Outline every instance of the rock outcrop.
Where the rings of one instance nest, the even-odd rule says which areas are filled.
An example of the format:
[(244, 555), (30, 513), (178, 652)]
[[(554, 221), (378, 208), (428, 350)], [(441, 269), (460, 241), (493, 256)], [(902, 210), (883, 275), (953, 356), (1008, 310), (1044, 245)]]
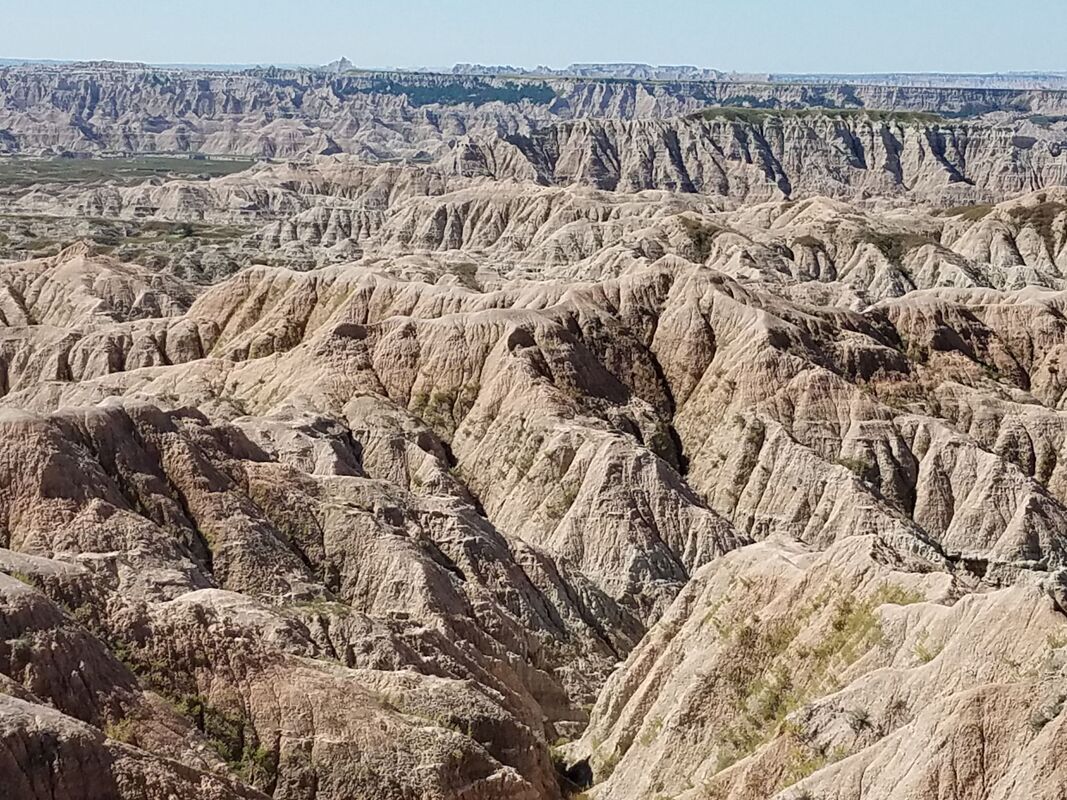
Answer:
[[(573, 121), (548, 129), (469, 130), (425, 97), (420, 113), (456, 142), (439, 163), (373, 165), (339, 154), (265, 165), (225, 177), (47, 183), (0, 192), (13, 258), (0, 265), (0, 789), (18, 798), (496, 800), (774, 798), (1001, 800), (1062, 796), (1067, 686), (1067, 195), (1050, 140), (1016, 143), (1009, 127), (802, 114), (769, 120)], [(411, 93), (340, 68), (333, 77), (217, 76), (231, 94), (166, 94), (141, 71), (115, 70), (130, 92), (203, 119), (248, 117), (250, 85), (260, 109), (302, 95), (308, 114), (332, 92), (338, 120), (359, 101), (410, 115)], [(109, 95), (84, 105), (80, 87), (36, 95), (21, 74), (7, 86), (30, 108), (71, 102), (95, 120), (109, 119)], [(487, 114), (542, 114), (540, 100), (494, 98), (467, 104)], [(459, 80), (468, 91), (513, 92), (505, 81)], [(444, 91), (456, 80), (429, 76), (418, 87)], [(381, 124), (374, 136), (408, 135)]]
[(656, 189), (717, 195), (736, 200), (798, 199), (819, 195), (863, 198), (904, 196), (945, 205), (982, 202), (1067, 183), (1067, 132), (1035, 130), (1035, 136), (1021, 136), (1015, 125), (971, 122), (949, 123), (910, 117), (808, 114), (795, 116), (750, 112), (742, 116), (712, 111), (700, 117), (666, 121), (615, 121), (589, 120), (555, 125), (533, 133), (461, 142), (448, 157), (448, 168), (465, 175), (536, 180), (546, 184), (580, 184), (627, 192)]
[(525, 134), (554, 122), (591, 118), (621, 120), (666, 119), (696, 112), (713, 105), (793, 109), (815, 107), (935, 112), (966, 116), (987, 113), (1061, 115), (1067, 112), (1067, 92), (1053, 89), (1019, 89), (908, 87), (843, 81), (767, 82), (688, 80), (679, 75), (667, 80), (647, 79), (638, 72), (630, 78), (450, 75), (424, 73), (257, 70), (222, 72), (168, 69), (110, 63), (94, 64), (9, 66), (0, 69), (0, 148), (7, 153), (195, 152), (281, 158), (346, 151), (377, 162), (402, 157), (421, 159), (442, 154), (456, 137), (487, 133)]

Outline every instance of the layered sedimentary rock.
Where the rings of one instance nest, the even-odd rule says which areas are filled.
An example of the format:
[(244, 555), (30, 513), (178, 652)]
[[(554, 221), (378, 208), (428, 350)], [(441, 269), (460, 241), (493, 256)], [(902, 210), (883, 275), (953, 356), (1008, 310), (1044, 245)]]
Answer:
[(548, 184), (583, 184), (625, 192), (659, 189), (716, 195), (746, 201), (809, 196), (882, 197), (904, 196), (948, 205), (989, 200), (1067, 183), (1067, 133), (1034, 129), (1035, 135), (1021, 135), (1015, 125), (988, 123), (947, 123), (900, 118), (756, 115), (741, 120), (710, 113), (704, 118), (664, 121), (611, 122), (598, 120), (556, 125), (530, 134), (475, 140), (456, 148), (449, 165), (460, 174), (536, 180)]
[[(0, 263), (0, 782), (21, 798), (437, 798), (452, 800), (615, 798), (1057, 798), (1062, 790), (1067, 590), (1067, 363), (1067, 200), (1051, 138), (1017, 143), (1007, 127), (797, 114), (778, 120), (582, 121), (523, 136), (457, 134), (457, 146), (435, 165), (369, 165), (342, 154), (264, 165), (228, 177), (22, 187), (2, 193), (11, 235), (33, 256)], [(233, 88), (264, 77), (233, 75)]]
[[(559, 790), (547, 743), (580, 730), (587, 705), (600, 693), (588, 733), (564, 751), (571, 764), (589, 761), (595, 793), (683, 792), (704, 784), (750, 798), (848, 767), (851, 750), (895, 773), (886, 742), (921, 722), (935, 695), (911, 694), (892, 725), (860, 698), (842, 706), (835, 693), (883, 698), (888, 690), (861, 688), (869, 671), (919, 651), (948, 659), (952, 632), (980, 622), (933, 620), (988, 590), (993, 614), (1043, 613), (1029, 659), (1064, 626), (1055, 610), (1066, 520), (1055, 363), (1062, 342), (1060, 292), (969, 288), (915, 291), (862, 308), (809, 305), (799, 292), (811, 278), (743, 279), (674, 255), (597, 283), (519, 282), (490, 291), (407, 281), (351, 265), (303, 273), (274, 268), (249, 269), (168, 315), (140, 321), (123, 291), (98, 291), (94, 312), (54, 321), (85, 341), (144, 336), (174, 344), (158, 361), (91, 360), (55, 374), (16, 368), (57, 358), (45, 325), (14, 321), (20, 344), (5, 369), (18, 377), (4, 401), (6, 567), (12, 575), (12, 634), (8, 677), (19, 700), (52, 703), (61, 713), (134, 748), (231, 781), (280, 797), (337, 796), (373, 785), (386, 796), (555, 796)], [(13, 282), (34, 274), (56, 297), (70, 274), (92, 274), (99, 288), (148, 279), (83, 249), (8, 271)], [(62, 669), (32, 656), (42, 628), (102, 644), (89, 695), (70, 693)], [(647, 683), (667, 635), (702, 665), (721, 647), (722, 666), (690, 672), (669, 661), (673, 684)], [(937, 696), (965, 713), (976, 667), (993, 657), (969, 652)], [(703, 723), (675, 705), (711, 679), (717, 712)], [(892, 634), (885, 605), (934, 603), (912, 626)], [(1041, 751), (1037, 732), (1003, 752), (1021, 764)], [(877, 718), (850, 738), (833, 727), (854, 713)], [(19, 616), (17, 595), (51, 610), (39, 623)], [(643, 686), (638, 712), (617, 712), (635, 680)], [(997, 416), (974, 419), (977, 398), (997, 398)], [(759, 603), (779, 604), (794, 622), (787, 632)], [(104, 769), (117, 756), (86, 733)], [(1029, 405), (1044, 410), (1041, 426), (1020, 426)], [(1023, 769), (1007, 766), (988, 780), (1019, 781)], [(731, 575), (724, 599), (700, 593)]]
[(692, 80), (627, 80), (569, 77), (472, 76), (410, 73), (256, 70), (241, 72), (181, 71), (122, 64), (18, 65), (4, 68), (0, 98), (0, 149), (6, 153), (195, 152), (276, 157), (348, 151), (376, 161), (399, 157), (426, 158), (441, 154), (454, 138), (477, 133), (523, 134), (556, 121), (590, 118), (625, 120), (671, 118), (714, 106), (862, 108), (971, 115), (994, 112), (1058, 115), (1067, 111), (1067, 94), (1052, 89), (1018, 90), (883, 86), (844, 82), (783, 83)]
[[(251, 260), (300, 269), (357, 260), (424, 280), (447, 273), (471, 285), (495, 285), (500, 278), (592, 278), (615, 275), (645, 260), (676, 254), (736, 274), (843, 281), (872, 298), (941, 285), (1015, 287), (1031, 284), (1057, 286), (1063, 263), (1063, 189), (1023, 192), (1030, 185), (1055, 184), (1067, 158), (1034, 148), (1006, 158), (996, 175), (976, 172), (981, 161), (966, 160), (969, 177), (959, 179), (918, 144), (901, 183), (897, 172), (875, 165), (800, 163), (771, 176), (736, 152), (728, 158), (712, 147), (706, 161), (658, 161), (654, 137), (638, 147), (630, 140), (631, 166), (607, 176), (592, 172), (579, 136), (565, 163), (584, 165), (580, 176), (498, 181), (487, 175), (462, 177), (463, 165), (429, 167), (369, 166), (344, 155), (258, 166), (245, 172), (209, 180), (172, 179), (135, 186), (42, 184), (31, 190), (0, 192), (2, 248), (14, 258), (57, 253), (63, 243), (89, 237), (113, 256), (202, 282), (223, 278)], [(700, 184), (700, 192), (645, 191), (635, 194), (594, 190), (582, 181), (615, 183), (621, 174), (656, 185), (688, 181), (703, 168), (720, 168), (721, 185)], [(694, 136), (741, 136), (742, 129), (727, 123), (695, 123)], [(838, 202), (814, 194), (820, 187), (844, 199), (875, 192), (868, 201)], [(999, 204), (974, 204), (997, 190), (1019, 198)], [(776, 181), (787, 183), (793, 202), (754, 202), (787, 195)], [(533, 186), (537, 181), (568, 186)], [(978, 156), (971, 148), (961, 160)], [(673, 129), (659, 126), (657, 136)]]

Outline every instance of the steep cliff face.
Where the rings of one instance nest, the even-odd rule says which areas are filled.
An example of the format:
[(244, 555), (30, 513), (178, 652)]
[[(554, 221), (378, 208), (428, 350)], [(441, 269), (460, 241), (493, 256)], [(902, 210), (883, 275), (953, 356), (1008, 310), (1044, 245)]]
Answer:
[(195, 152), (277, 157), (345, 151), (377, 160), (439, 156), (452, 138), (472, 134), (522, 134), (555, 121), (595, 117), (620, 120), (670, 118), (713, 106), (870, 108), (969, 115), (991, 112), (1067, 114), (1067, 95), (1053, 91), (915, 88), (837, 84), (784, 84), (695, 81), (641, 81), (570, 78), (519, 78), (398, 73), (327, 73), (268, 71), (238, 73), (184, 72), (130, 66), (60, 66), (8, 67), (0, 73), (0, 152)]
[(700, 119), (625, 122), (592, 120), (554, 125), (528, 135), (472, 140), (458, 146), (444, 163), (459, 174), (532, 179), (548, 184), (580, 183), (627, 192), (655, 189), (702, 193), (749, 201), (820, 195), (846, 197), (908, 197), (945, 204), (983, 201), (1067, 183), (1067, 132), (1036, 130), (1034, 135), (1020, 135), (1015, 125), (978, 122), (952, 123), (852, 115), (842, 119), (815, 113), (791, 116), (752, 114), (744, 120), (709, 113)]
[[(0, 267), (0, 786), (21, 799), (560, 800), (586, 790), (595, 800), (879, 800), (894, 796), (948, 800), (1063, 799), (1067, 692), (1067, 198), (1054, 123), (934, 122), (913, 115), (731, 112), (694, 119), (570, 120), (514, 82), (431, 76), (404, 88), (408, 76), (341, 75), (310, 90), (308, 74), (215, 75), (174, 95), (174, 76), (121, 70), (132, 98), (151, 93), (162, 137), (172, 116), (224, 125), (235, 148), (256, 113), (300, 153), (307, 121), (275, 115), (278, 103), (317, 107), (384, 153), (417, 141), (442, 152), (434, 164), (370, 164), (346, 153), (259, 164), (236, 175), (20, 184), (0, 191), (0, 244), (20, 254)], [(100, 68), (39, 94), (20, 84), (28, 110), (6, 112), (43, 137), (92, 118), (91, 135), (141, 124), (97, 83)], [(572, 81), (593, 107), (655, 118), (659, 86), (634, 103), (630, 83)], [(356, 96), (376, 119), (409, 121), (365, 126), (352, 114)], [(53, 105), (60, 126), (37, 125), (34, 110)]]

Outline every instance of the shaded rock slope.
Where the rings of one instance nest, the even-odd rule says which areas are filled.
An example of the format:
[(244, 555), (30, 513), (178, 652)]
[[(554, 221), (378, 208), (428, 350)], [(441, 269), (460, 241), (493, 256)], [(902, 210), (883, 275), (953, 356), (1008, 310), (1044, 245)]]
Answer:
[(517, 135), (462, 142), (451, 155), (452, 168), (462, 174), (535, 180), (548, 184), (582, 183), (605, 189), (627, 191), (662, 189), (709, 194), (750, 201), (818, 195), (872, 197), (903, 195), (944, 203), (981, 202), (1067, 183), (1067, 132), (1034, 128), (1022, 136), (1018, 125), (983, 122), (949, 122), (898, 115), (784, 115), (749, 111), (738, 115), (713, 111), (683, 120), (655, 121), (584, 120), (540, 129), (527, 136)]
[[(79, 796), (75, 787), (113, 780), (119, 797), (181, 796), (557, 798), (571, 789), (558, 770), (588, 764), (594, 797), (887, 796), (888, 786), (952, 797), (1053, 796), (1060, 705), (1067, 482), (1064, 478), (1061, 362), (1067, 298), (1059, 288), (999, 288), (964, 281), (867, 297), (839, 276), (729, 271), (673, 253), (598, 280), (500, 280), (495, 289), (416, 280), (357, 263), (304, 272), (254, 266), (204, 292), (78, 246), (50, 259), (7, 266), (0, 475), (5, 764), (26, 780), (23, 796)], [(796, 207), (738, 210), (735, 223), (770, 235)], [(970, 222), (938, 217), (943, 237), (972, 238), (1015, 205)], [(978, 772), (944, 783), (963, 758)], [(1002, 284), (1011, 267), (985, 265)]]
[[(1067, 198), (1049, 138), (998, 160), (974, 128), (929, 129), (876, 119), (791, 116), (778, 128), (749, 120), (574, 122), (540, 133), (456, 134), (464, 142), (433, 165), (369, 165), (344, 154), (262, 165), (228, 177), (28, 186), (0, 192), (5, 234), (19, 253), (0, 264), (0, 791), (15, 798), (493, 800), (779, 798), (995, 800), (1063, 797), (1067, 674)], [(235, 88), (267, 79), (248, 74), (226, 78)]]

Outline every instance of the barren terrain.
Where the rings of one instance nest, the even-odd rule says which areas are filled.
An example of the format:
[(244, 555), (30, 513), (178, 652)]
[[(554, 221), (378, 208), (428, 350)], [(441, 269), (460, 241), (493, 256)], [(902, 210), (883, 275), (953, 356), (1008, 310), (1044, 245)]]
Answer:
[[(856, 109), (806, 108), (798, 89), (765, 84), (785, 108), (740, 109), (636, 82), (543, 78), (557, 100), (500, 99), (457, 107), (369, 77), (217, 76), (196, 94), (155, 93), (144, 71), (117, 67), (11, 68), (0, 104), (0, 139), (22, 155), (0, 171), (0, 388), (0, 783), (12, 798), (524, 800), (706, 800), (1061, 799), (1067, 775), (1067, 132), (1030, 116), (1064, 102), (1052, 89), (1028, 93), (1035, 106), (952, 119), (962, 102), (1018, 102), (1019, 89), (892, 90), (856, 86)], [(89, 150), (202, 151), (206, 161), (53, 158)], [(300, 88), (305, 118), (263, 119), (263, 88), (278, 103)], [(506, 93), (506, 79), (463, 77)], [(444, 77), (406, 76), (427, 91)]]

